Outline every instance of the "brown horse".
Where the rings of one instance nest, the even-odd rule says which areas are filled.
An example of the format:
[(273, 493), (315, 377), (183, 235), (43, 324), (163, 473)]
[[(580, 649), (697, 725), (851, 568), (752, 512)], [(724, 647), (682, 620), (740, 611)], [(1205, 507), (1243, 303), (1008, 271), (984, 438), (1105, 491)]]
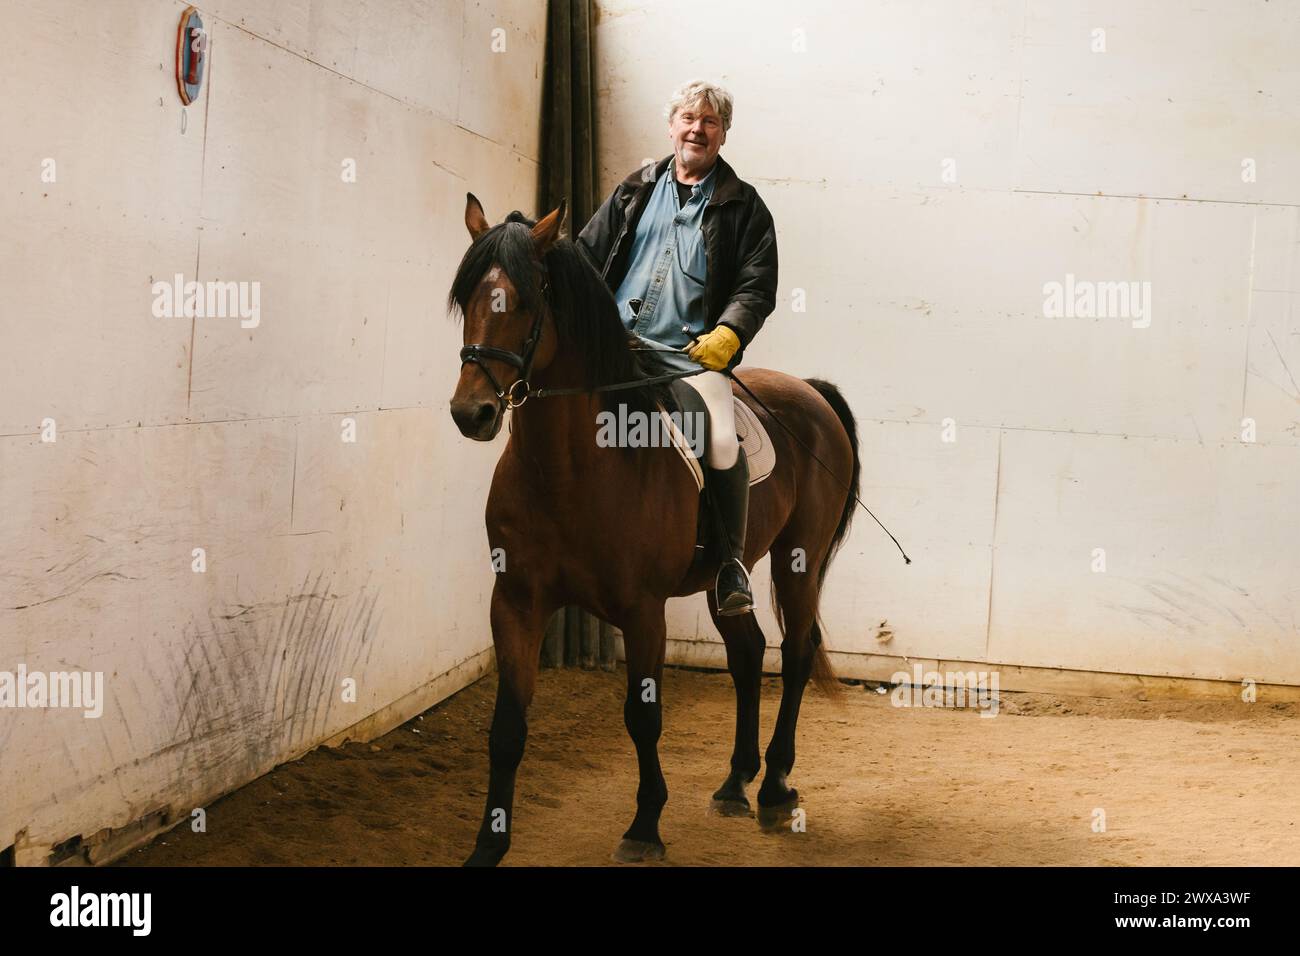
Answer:
[[(514, 409), (510, 436), (495, 471), (486, 507), (487, 538), (498, 569), (489, 612), (500, 680), (489, 738), (490, 779), (484, 815), (468, 865), (494, 865), (510, 848), (516, 771), (525, 748), (527, 711), (534, 694), (545, 625), (556, 608), (579, 605), (623, 630), (628, 683), (623, 718), (636, 750), (640, 775), (635, 816), (614, 857), (628, 863), (663, 857), (658, 821), (668, 796), (656, 749), (661, 731), (666, 599), (712, 588), (717, 567), (692, 569), (700, 494), (677, 451), (662, 447), (600, 447), (596, 416), (621, 404), (645, 411), (654, 409), (654, 387), (602, 392), (599, 386), (637, 381), (652, 373), (631, 349), (611, 292), (576, 244), (560, 235), (565, 203), (536, 223), (515, 211), (493, 228), (470, 193), (464, 218), (473, 241), (458, 270), (447, 304), (465, 318), (462, 366), (450, 409), (463, 435), (484, 442), (498, 434), (507, 409)], [(830, 560), (848, 530), (860, 472), (854, 418), (839, 391), (831, 384), (756, 368), (739, 376), (808, 449), (800, 449), (766, 412), (756, 409), (777, 448), (776, 469), (751, 492), (744, 564), (749, 568), (770, 551), (774, 607), (782, 628), (782, 698), (758, 797), (760, 824), (788, 823), (799, 796), (786, 782), (795, 760), (795, 729), (803, 691), (810, 676), (829, 691), (839, 689), (822, 643), (818, 614), (820, 592)], [(737, 696), (736, 729), (730, 772), (714, 797), (714, 808), (727, 815), (751, 815), (745, 788), (760, 769), (758, 743), (760, 680), (766, 640), (753, 614), (719, 618), (712, 590), (707, 603), (724, 641)]]

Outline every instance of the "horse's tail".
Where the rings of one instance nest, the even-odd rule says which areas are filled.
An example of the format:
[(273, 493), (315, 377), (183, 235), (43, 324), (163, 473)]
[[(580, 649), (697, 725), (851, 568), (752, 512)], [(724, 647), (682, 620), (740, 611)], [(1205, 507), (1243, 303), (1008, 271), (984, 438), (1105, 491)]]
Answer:
[[(818, 571), (819, 587), (823, 583), (830, 563), (846, 537), (855, 513), (855, 505), (859, 494), (861, 467), (856, 420), (844, 397), (836, 385), (820, 379), (811, 378), (804, 380), (810, 385), (826, 400), (836, 414), (848, 437), (852, 453), (852, 466), (848, 481), (848, 494), (826, 555)], [(842, 481), (844, 476), (837, 476)]]
[[(819, 596), (831, 561), (845, 540), (855, 513), (855, 506), (859, 493), (861, 468), (856, 420), (847, 402), (838, 387), (825, 380), (811, 378), (804, 380), (815, 389), (831, 407), (846, 432), (852, 452), (852, 467), (847, 482), (849, 491), (828, 548), (817, 573)], [(812, 638), (815, 649), (811, 678), (818, 688), (832, 696), (838, 694), (842, 688), (830, 662), (822, 637), (821, 619), (818, 613), (813, 629)], [(842, 482), (845, 476), (838, 476)]]

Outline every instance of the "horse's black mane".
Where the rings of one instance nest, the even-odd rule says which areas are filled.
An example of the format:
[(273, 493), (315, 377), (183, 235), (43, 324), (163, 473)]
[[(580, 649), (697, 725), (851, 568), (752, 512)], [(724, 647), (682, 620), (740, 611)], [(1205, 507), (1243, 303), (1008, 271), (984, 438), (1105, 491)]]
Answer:
[[(485, 274), (495, 263), (503, 269), (519, 295), (519, 308), (533, 312), (549, 300), (562, 351), (578, 352), (584, 387), (634, 381), (653, 374), (652, 364), (629, 349), (628, 333), (619, 318), (616, 302), (608, 287), (577, 244), (566, 236), (558, 239), (544, 257), (550, 288), (544, 293), (531, 230), (535, 222), (516, 210), (473, 242), (460, 263), (447, 300), (448, 311), (464, 315), (470, 299)], [(604, 407), (614, 409), (620, 402), (647, 412), (654, 407), (655, 387), (649, 386), (602, 393)]]

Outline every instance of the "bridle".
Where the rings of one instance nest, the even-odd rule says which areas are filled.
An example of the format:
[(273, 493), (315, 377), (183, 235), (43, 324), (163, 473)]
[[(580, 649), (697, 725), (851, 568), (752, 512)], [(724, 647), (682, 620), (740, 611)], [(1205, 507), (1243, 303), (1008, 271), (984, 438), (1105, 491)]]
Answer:
[[(474, 363), (484, 372), (493, 388), (502, 411), (521, 407), (534, 392), (528, 382), (547, 309), (539, 308), (528, 336), (520, 353), (482, 344), (469, 344), (460, 349), (461, 364)], [(508, 386), (503, 388), (489, 368), (482, 362), (485, 358), (504, 362), (518, 370), (518, 377)], [(541, 288), (543, 299), (549, 309), (549, 279), (544, 270)]]

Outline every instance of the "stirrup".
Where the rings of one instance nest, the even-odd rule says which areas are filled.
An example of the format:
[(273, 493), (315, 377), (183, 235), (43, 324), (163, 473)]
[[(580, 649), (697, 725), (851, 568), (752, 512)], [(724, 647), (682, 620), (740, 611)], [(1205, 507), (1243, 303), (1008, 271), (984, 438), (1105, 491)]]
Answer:
[[(715, 579), (715, 598), (717, 605), (717, 612), (719, 616), (735, 616), (752, 612), (755, 606), (753, 602), (752, 591), (752, 583), (749, 574), (742, 561), (735, 558), (730, 558), (722, 564)], [(723, 571), (727, 569), (729, 565), (737, 566), (744, 581), (744, 590), (736, 589), (728, 597), (732, 598), (739, 596), (746, 598), (742, 605), (733, 601), (730, 605), (725, 604), (719, 592), (719, 585)]]

